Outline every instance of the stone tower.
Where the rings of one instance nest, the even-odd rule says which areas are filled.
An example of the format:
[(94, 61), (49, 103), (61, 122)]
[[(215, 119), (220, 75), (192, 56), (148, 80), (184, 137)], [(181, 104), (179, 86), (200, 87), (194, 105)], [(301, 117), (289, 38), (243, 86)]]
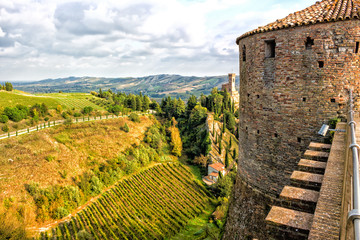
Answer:
[(334, 117), (341, 117), (346, 114), (345, 105), (348, 97), (347, 88), (353, 87), (356, 96), (360, 93), (360, 52), (359, 48), (360, 38), (360, 0), (323, 0), (301, 11), (296, 12), (274, 22), (246, 33), (237, 38), (236, 42), (239, 47), (240, 59), (240, 128), (239, 143), (240, 147), (237, 179), (233, 202), (230, 208), (224, 239), (242, 239), (255, 237), (261, 239), (267, 239), (263, 220), (268, 212), (271, 202), (276, 201), (281, 189), (290, 182), (289, 178), (307, 145), (317, 137), (316, 133), (323, 123)]
[(236, 89), (236, 85), (235, 87), (236, 81), (235, 83), (236, 78), (236, 74), (234, 73), (229, 73), (228, 76), (228, 83), (223, 84), (222, 87), (222, 91), (226, 90), (226, 91), (230, 93), (232, 99), (235, 104), (235, 107), (238, 108), (239, 104), (239, 93)]

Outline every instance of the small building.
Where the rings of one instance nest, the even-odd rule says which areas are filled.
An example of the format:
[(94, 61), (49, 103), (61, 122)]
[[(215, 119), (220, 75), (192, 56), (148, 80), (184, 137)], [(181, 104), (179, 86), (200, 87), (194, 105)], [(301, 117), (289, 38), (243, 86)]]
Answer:
[(219, 163), (214, 163), (209, 165), (208, 168), (208, 175), (203, 178), (203, 180), (207, 185), (211, 185), (217, 182), (219, 177), (219, 171), (224, 177), (226, 173), (225, 167), (223, 164), (218, 162)]
[(219, 163), (214, 163), (209, 165), (208, 168), (208, 175), (209, 175), (213, 172), (219, 173), (220, 171), (224, 177), (226, 173), (225, 172), (225, 167), (222, 163), (218, 162)]

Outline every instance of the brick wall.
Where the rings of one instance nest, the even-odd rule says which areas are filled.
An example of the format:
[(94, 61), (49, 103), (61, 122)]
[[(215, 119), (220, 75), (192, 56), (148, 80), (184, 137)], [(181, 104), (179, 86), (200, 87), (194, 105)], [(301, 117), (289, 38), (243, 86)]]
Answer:
[[(355, 96), (358, 96), (360, 91), (360, 53), (355, 53), (356, 43), (360, 41), (360, 20), (348, 20), (336, 22), (322, 23), (255, 34), (241, 39), (239, 43), (240, 64), (240, 148), (238, 170), (238, 178), (247, 185), (261, 194), (275, 198), (284, 186), (289, 183), (289, 178), (301, 156), (311, 140), (316, 140), (316, 134), (323, 123), (334, 117), (345, 117), (346, 113), (345, 108), (348, 95), (347, 88), (353, 85)], [(275, 58), (265, 58), (266, 40), (275, 40)], [(247, 225), (247, 221), (235, 221), (236, 216), (230, 211), (229, 216), (229, 222), (233, 225), (231, 229), (243, 229)], [(248, 206), (240, 206), (240, 200), (235, 200), (233, 207), (239, 212)], [(305, 43), (308, 37), (315, 41), (310, 50), (305, 48)], [(246, 62), (242, 57), (242, 48), (246, 45)], [(235, 188), (235, 193), (241, 190)]]

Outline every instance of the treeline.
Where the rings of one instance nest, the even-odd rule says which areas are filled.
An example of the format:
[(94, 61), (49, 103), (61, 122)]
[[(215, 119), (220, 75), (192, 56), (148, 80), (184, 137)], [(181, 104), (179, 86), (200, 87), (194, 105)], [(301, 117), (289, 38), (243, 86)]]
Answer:
[[(121, 113), (127, 113), (131, 111), (140, 111), (145, 112), (150, 109), (150, 106), (152, 102), (149, 97), (140, 93), (139, 95), (122, 93), (123, 92), (115, 93), (110, 90), (104, 92), (100, 87), (99, 93), (91, 92), (92, 95), (102, 98), (98, 100), (94, 100), (94, 103), (104, 107), (111, 113), (118, 115)], [(106, 100), (107, 101), (103, 101), (101, 99)]]
[(12, 91), (13, 90), (13, 86), (12, 83), (8, 82), (6, 82), (2, 85), (1, 83), (0, 85), (0, 90)]

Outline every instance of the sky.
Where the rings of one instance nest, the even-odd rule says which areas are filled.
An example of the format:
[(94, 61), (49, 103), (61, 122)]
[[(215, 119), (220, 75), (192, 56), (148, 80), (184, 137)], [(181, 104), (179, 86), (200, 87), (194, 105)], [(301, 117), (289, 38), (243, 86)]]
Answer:
[(238, 73), (238, 49), (235, 41), (237, 37), (250, 30), (284, 17), (293, 12), (301, 10), (315, 3), (315, 0), (174, 0), (78, 0), (1, 0), (0, 5), (0, 81), (29, 81), (72, 76), (115, 77), (136, 77), (160, 74), (178, 74), (188, 76), (202, 76), (225, 75), (230, 72)]

